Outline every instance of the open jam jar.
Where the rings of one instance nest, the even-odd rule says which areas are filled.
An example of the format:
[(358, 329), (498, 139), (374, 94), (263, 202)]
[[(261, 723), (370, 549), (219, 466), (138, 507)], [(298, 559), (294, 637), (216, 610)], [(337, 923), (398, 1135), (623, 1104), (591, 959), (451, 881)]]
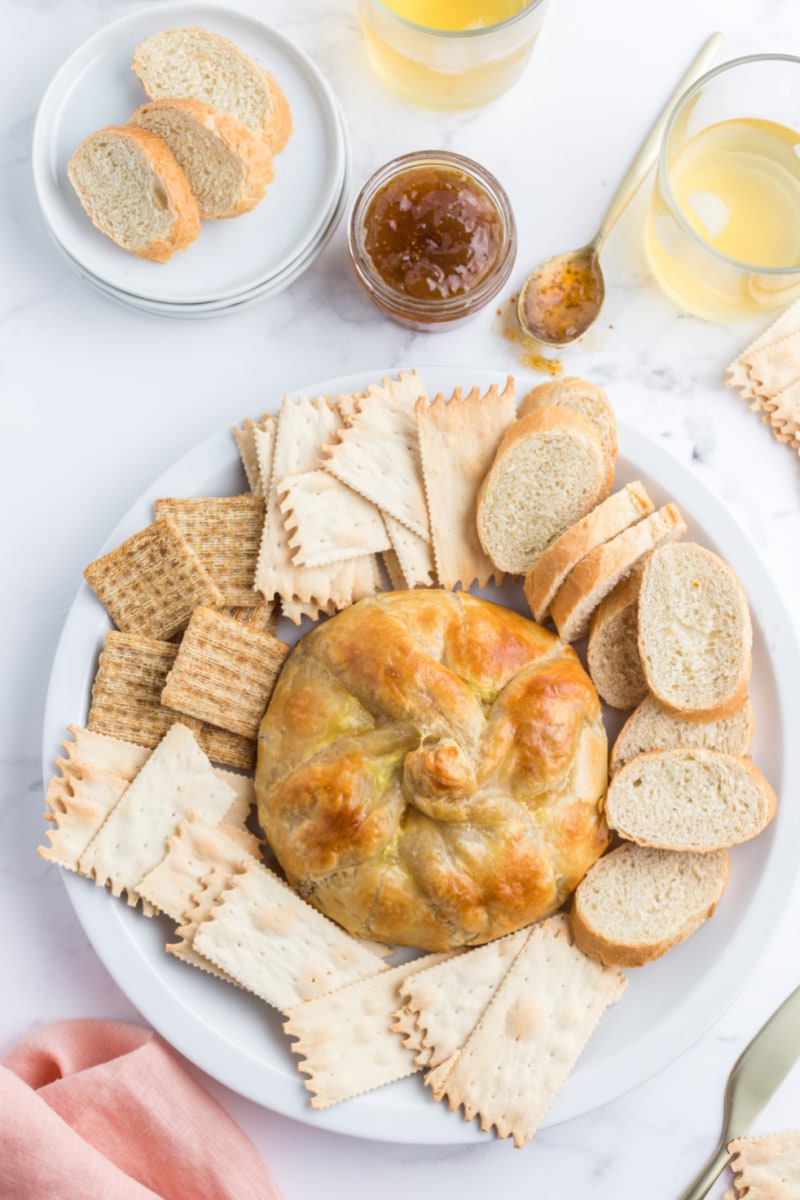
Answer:
[(498, 181), (476, 162), (449, 152), (427, 151), (405, 155), (388, 163), (370, 178), (355, 201), (350, 221), (348, 243), (354, 272), (374, 302), (393, 319), (418, 330), (443, 329), (472, 315), (495, 297), (510, 277), (516, 251), (516, 231), (510, 201)]

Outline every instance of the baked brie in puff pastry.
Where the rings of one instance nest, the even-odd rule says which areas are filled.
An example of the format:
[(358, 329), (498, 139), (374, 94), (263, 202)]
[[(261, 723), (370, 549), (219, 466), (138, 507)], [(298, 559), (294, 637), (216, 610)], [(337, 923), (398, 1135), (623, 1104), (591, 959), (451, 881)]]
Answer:
[(423, 589), (383, 593), (357, 603), (306, 634), (287, 659), (260, 728), (256, 782), (260, 820), (272, 848), (293, 887), (320, 910), (355, 935), (435, 951), (487, 942), (558, 910), (608, 844), (603, 805), (607, 782), (607, 745), (598, 696), (573, 650), (529, 619), (466, 593)]

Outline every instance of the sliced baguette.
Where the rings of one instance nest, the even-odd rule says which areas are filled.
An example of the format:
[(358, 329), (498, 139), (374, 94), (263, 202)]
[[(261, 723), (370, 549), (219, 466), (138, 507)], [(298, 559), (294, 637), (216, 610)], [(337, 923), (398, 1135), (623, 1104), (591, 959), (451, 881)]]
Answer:
[(265, 140), (274, 154), (283, 149), (292, 133), (292, 119), (288, 101), (276, 81), (251, 58), (228, 39), (195, 26), (163, 31), (146, 40), (135, 50), (132, 67), (150, 99), (184, 98), (199, 100), (235, 118)]
[(749, 752), (754, 732), (753, 708), (748, 700), (738, 712), (718, 720), (704, 723), (687, 721), (663, 711), (651, 696), (647, 696), (630, 716), (621, 730), (613, 746), (610, 758), (610, 770), (613, 774), (636, 756), (649, 751), (687, 747), (697, 747), (715, 750), (738, 757), (746, 756)]
[(700, 854), (651, 849), (626, 843), (597, 861), (576, 889), (570, 915), (570, 923), (575, 943), (583, 953), (606, 964), (624, 967), (637, 967), (658, 958), (691, 935), (713, 914), (726, 886), (729, 873), (729, 855), (723, 850)]
[(688, 720), (713, 721), (736, 712), (747, 699), (751, 661), (752, 629), (747, 598), (732, 568), (714, 553), (692, 542), (677, 546), (665, 546), (652, 555), (644, 570), (639, 607), (639, 647), (643, 670), (650, 690), (661, 707)]
[(477, 530), (482, 547), (496, 568), (513, 575), (526, 574), (542, 553), (567, 529), (593, 508), (604, 484), (603, 454), (600, 439), (592, 423), (580, 414), (563, 409), (549, 408), (535, 411), (511, 425), (503, 436), (491, 467), (480, 487), (477, 500)]
[(656, 548), (664, 543), (676, 540), (684, 535), (686, 527), (679, 510), (674, 504), (667, 504), (591, 552), (570, 571), (551, 603), (551, 614), (562, 640), (572, 642), (587, 635), (592, 614), (602, 600)]
[(271, 151), (265, 141), (236, 119), (196, 100), (184, 99), (161, 99), (142, 106), (130, 117), (128, 125), (148, 130), (166, 143), (185, 175), (196, 201), (201, 219), (219, 219), (235, 217), (252, 210), (262, 199), (274, 175)]
[(636, 707), (647, 695), (648, 691), (642, 670), (638, 647), (638, 600), (642, 574), (641, 569), (636, 569), (619, 583), (603, 600), (592, 615), (587, 648), (587, 663), (592, 681), (601, 697), (610, 707), (626, 710)]
[(681, 748), (647, 752), (631, 760), (614, 775), (610, 783), (606, 801), (606, 816), (609, 826), (625, 839), (656, 848), (700, 852), (722, 849), (751, 839), (766, 827), (774, 815), (777, 803), (775, 794), (761, 773), (748, 760), (702, 748)]
[(519, 418), (538, 408), (553, 406), (563, 407), (580, 413), (588, 418), (595, 426), (602, 441), (606, 470), (605, 496), (609, 493), (613, 484), (617, 452), (617, 439), (616, 420), (613, 408), (604, 391), (592, 383), (579, 377), (567, 377), (548, 381), (534, 388), (523, 397), (518, 410)]
[(197, 205), (185, 176), (169, 149), (162, 140), (144, 129), (109, 126), (90, 135), (78, 146), (67, 164), (68, 175), (85, 210), (96, 227), (122, 248), (141, 258), (163, 263), (169, 260), (174, 252), (185, 249), (200, 233), (200, 223)]
[(635, 481), (606, 499), (558, 538), (540, 557), (526, 577), (524, 587), (525, 595), (537, 622), (545, 621), (552, 600), (569, 571), (589, 553), (653, 511), (654, 505), (641, 482)]

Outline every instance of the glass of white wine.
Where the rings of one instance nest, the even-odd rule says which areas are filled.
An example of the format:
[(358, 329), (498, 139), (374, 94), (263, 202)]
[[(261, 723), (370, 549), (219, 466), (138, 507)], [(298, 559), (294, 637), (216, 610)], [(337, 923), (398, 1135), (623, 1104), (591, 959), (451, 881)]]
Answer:
[(710, 320), (723, 321), (747, 318), (800, 297), (800, 58), (786, 55), (759, 55), (734, 60), (715, 68), (687, 90), (673, 112), (662, 143), (653, 194), (646, 221), (645, 246), (649, 264), (662, 289), (683, 309)]
[(358, 11), (364, 29), (369, 56), (382, 81), (406, 98), (431, 107), (458, 109), (480, 105), (495, 99), (518, 79), (527, 64), (543, 22), (547, 0), (358, 0)]

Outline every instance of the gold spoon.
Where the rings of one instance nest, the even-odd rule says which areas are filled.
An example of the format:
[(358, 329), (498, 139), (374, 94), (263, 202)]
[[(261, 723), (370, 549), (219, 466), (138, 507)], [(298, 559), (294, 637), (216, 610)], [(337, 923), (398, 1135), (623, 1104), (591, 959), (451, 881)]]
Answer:
[(599, 252), (608, 234), (649, 172), (657, 157), (667, 123), (675, 105), (686, 89), (710, 67), (722, 41), (722, 34), (716, 33), (709, 38), (680, 81), (645, 140), (614, 195), (607, 212), (594, 238), (582, 248), (554, 256), (539, 266), (527, 277), (519, 296), (517, 311), (519, 323), (526, 334), (547, 345), (564, 346), (582, 336), (596, 320), (604, 301), (605, 287), (599, 260)]

